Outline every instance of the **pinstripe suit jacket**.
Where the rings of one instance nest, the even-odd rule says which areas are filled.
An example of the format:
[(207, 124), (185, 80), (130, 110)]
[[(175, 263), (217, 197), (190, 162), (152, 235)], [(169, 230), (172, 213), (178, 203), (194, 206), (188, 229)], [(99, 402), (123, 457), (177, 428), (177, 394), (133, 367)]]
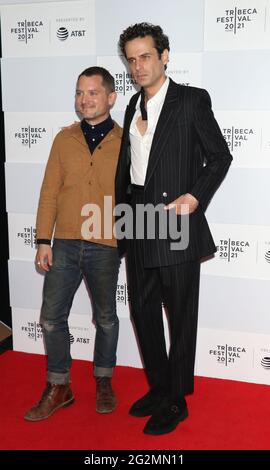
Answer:
[[(232, 157), (211, 109), (211, 100), (206, 90), (191, 87), (181, 86), (170, 80), (169, 86), (155, 131), (150, 152), (144, 189), (144, 204), (167, 204), (185, 193), (190, 193), (200, 202), (198, 207), (189, 217), (189, 244), (185, 250), (171, 251), (171, 238), (161, 239), (157, 238), (150, 240), (144, 239), (144, 255), (145, 267), (166, 266), (193, 260), (210, 255), (215, 252), (216, 248), (205, 217), (204, 212), (213, 195), (223, 179), (231, 163)], [(116, 175), (116, 204), (128, 202), (128, 189), (130, 182), (130, 152), (129, 131), (139, 93), (132, 97), (126, 110), (122, 142)], [(118, 246), (121, 255), (127, 250), (125, 240), (118, 240)]]

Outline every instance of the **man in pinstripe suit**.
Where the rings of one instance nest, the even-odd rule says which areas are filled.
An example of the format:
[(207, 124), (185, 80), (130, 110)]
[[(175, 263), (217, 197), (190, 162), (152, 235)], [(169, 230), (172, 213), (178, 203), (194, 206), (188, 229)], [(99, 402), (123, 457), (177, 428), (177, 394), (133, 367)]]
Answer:
[[(154, 237), (143, 237), (118, 240), (120, 254), (127, 253), (128, 276), (130, 289), (131, 310), (150, 387), (149, 392), (133, 404), (129, 413), (134, 416), (150, 416), (143, 433), (156, 435), (170, 432), (189, 415), (184, 395), (194, 392), (194, 368), (197, 326), (200, 267), (200, 258), (214, 254), (216, 250), (204, 213), (210, 200), (223, 179), (230, 165), (232, 158), (211, 109), (210, 97), (205, 90), (178, 85), (168, 78), (165, 72), (169, 57), (169, 40), (160, 27), (145, 22), (128, 27), (121, 35), (119, 42), (120, 49), (128, 62), (131, 74), (141, 88), (131, 99), (126, 111), (122, 143), (116, 176), (116, 204), (130, 202), (136, 223), (136, 209), (140, 204), (157, 206), (163, 204), (167, 214), (173, 211), (179, 225), (188, 216), (189, 226), (189, 238), (183, 249), (172, 249), (171, 236), (159, 237), (156, 229)], [(162, 315), (162, 302), (167, 308), (170, 331), (170, 351), (166, 352)]]

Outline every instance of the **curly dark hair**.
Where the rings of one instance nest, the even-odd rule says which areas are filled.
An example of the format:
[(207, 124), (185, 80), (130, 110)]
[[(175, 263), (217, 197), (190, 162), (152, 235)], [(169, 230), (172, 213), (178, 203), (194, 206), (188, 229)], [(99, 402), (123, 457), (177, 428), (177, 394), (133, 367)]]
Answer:
[(137, 23), (125, 29), (120, 36), (119, 41), (119, 47), (124, 56), (126, 57), (125, 48), (126, 42), (130, 41), (139, 37), (151, 36), (154, 42), (154, 46), (156, 49), (160, 58), (162, 53), (165, 49), (170, 50), (169, 44), (169, 40), (168, 36), (164, 34), (162, 29), (160, 26), (151, 24), (146, 22)]

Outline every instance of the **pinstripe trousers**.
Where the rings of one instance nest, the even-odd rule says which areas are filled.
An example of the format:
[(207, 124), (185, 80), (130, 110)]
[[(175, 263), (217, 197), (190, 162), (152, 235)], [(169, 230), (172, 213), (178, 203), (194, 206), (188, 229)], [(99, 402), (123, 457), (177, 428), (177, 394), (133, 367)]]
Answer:
[[(194, 370), (196, 343), (198, 311), (199, 281), (200, 277), (200, 260), (175, 265), (150, 268), (144, 268), (144, 239), (133, 239), (127, 242), (127, 267), (132, 319), (134, 323), (147, 377), (151, 388), (157, 388), (163, 393), (169, 396), (172, 402), (176, 402), (185, 395), (194, 392)], [(167, 353), (164, 331), (162, 308), (162, 302), (165, 306), (169, 325), (170, 341), (169, 353)], [(135, 206), (143, 202), (143, 192), (134, 190), (132, 194), (131, 206), (135, 218)]]

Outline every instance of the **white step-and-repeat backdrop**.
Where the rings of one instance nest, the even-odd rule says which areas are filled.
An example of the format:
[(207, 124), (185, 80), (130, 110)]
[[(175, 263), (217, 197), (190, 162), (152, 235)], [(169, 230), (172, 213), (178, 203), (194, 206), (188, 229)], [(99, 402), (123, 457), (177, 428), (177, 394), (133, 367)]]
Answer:
[[(36, 353), (44, 353), (41, 328), (39, 323), (43, 278), (35, 269), (35, 216), (41, 183), (52, 140), (60, 128), (77, 119), (74, 110), (74, 89), (77, 76), (86, 67), (98, 64), (108, 68), (115, 77), (118, 94), (118, 99), (112, 115), (121, 125), (126, 104), (134, 91), (132, 80), (117, 52), (118, 38), (123, 29), (136, 22), (147, 21), (161, 25), (170, 38), (171, 52), (168, 73), (176, 82), (205, 88), (210, 92), (216, 116), (234, 157), (233, 164), (224, 182), (207, 210), (207, 215), (219, 250), (214, 259), (203, 263), (202, 270), (196, 373), (201, 375), (270, 384), (270, 307), (269, 294), (270, 266), (270, 43), (270, 0), (171, 0), (167, 3), (162, 0), (128, 2), (124, 0), (96, 0), (24, 3), (13, 0), (1, 6), (2, 51), (1, 70), (6, 143), (6, 177), (10, 251), (9, 272), (15, 350)], [(91, 321), (91, 308), (85, 287), (82, 283), (75, 298), (70, 318), (72, 357), (91, 360), (95, 331)], [(118, 352), (118, 364), (142, 367), (129, 314), (125, 266), (122, 262), (117, 291), (117, 303), (120, 320), (120, 338)]]

